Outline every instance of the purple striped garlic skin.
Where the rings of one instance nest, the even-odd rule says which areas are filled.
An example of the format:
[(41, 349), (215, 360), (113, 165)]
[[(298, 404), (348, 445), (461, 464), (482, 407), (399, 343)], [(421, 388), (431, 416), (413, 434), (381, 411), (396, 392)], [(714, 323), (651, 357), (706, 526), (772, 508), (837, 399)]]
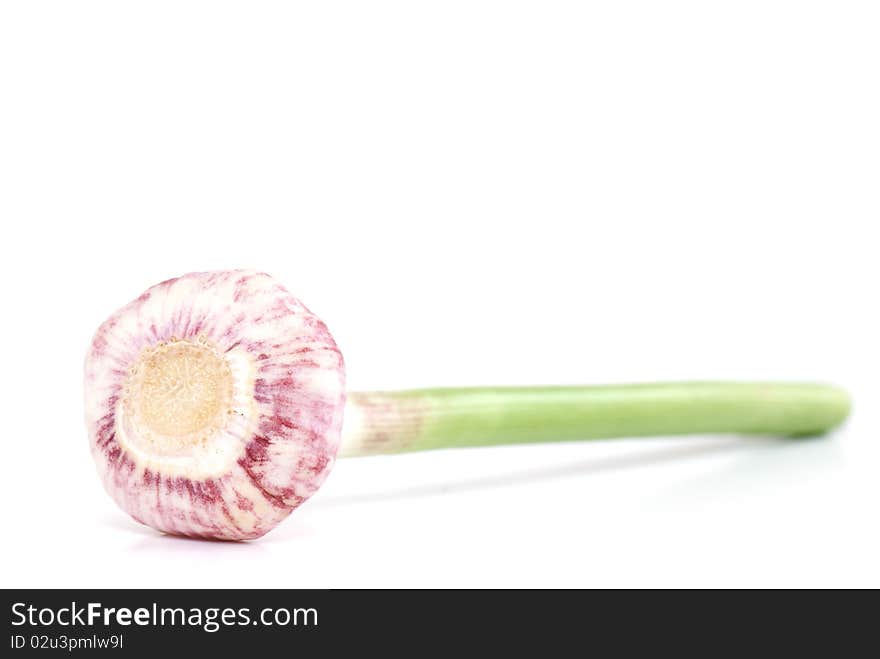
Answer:
[(343, 358), (325, 324), (267, 274), (252, 271), (223, 271), (188, 274), (156, 285), (108, 318), (96, 332), (85, 362), (85, 412), (91, 450), (104, 486), (119, 506), (141, 523), (170, 534), (241, 541), (261, 537), (316, 491), (332, 468), (340, 443), (345, 394)]

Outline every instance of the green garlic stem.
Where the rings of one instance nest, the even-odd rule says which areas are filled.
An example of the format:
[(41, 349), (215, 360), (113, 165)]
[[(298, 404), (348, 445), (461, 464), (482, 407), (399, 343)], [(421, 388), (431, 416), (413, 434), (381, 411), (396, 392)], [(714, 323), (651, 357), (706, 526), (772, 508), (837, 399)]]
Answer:
[(560, 386), (496, 388), (459, 388), (351, 393), (347, 404), (341, 456), (355, 456), (448, 448), (664, 435), (726, 433), (795, 436), (823, 434), (842, 423), (850, 411), (850, 398), (844, 390), (830, 385), (802, 383), (691, 382), (679, 383), (596, 386)]

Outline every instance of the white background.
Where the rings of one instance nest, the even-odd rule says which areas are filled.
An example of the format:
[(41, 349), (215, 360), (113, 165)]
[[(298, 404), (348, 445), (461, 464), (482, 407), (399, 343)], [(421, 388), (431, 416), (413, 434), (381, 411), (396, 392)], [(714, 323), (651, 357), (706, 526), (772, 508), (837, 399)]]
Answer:
[[(2, 291), (2, 586), (311, 586), (880, 586), (880, 418), (877, 229), (880, 205), (880, 15), (872, 2), (457, 2), (154, 2), (4, 2), (0, 8), (0, 200)], [(273, 274), (327, 322), (345, 353), (352, 390), (437, 385), (584, 383), (713, 378), (826, 380), (850, 387), (857, 407), (847, 426), (831, 437), (806, 441), (704, 437), (453, 451), (342, 461), (318, 494), (263, 540), (242, 545), (166, 538), (128, 519), (103, 492), (91, 463), (82, 418), (82, 360), (93, 331), (107, 315), (153, 283), (188, 271), (253, 266)]]

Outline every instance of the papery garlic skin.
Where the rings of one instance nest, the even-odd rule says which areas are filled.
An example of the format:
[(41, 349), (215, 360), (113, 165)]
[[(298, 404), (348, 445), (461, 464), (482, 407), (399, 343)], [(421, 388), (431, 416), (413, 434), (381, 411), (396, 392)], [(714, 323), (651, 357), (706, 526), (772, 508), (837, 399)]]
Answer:
[(261, 537), (316, 491), (332, 468), (339, 446), (345, 400), (343, 358), (325, 324), (268, 275), (252, 271), (225, 271), (188, 274), (156, 285), (102, 323), (95, 336), (85, 362), (85, 410), (91, 448), (104, 486), (120, 507), (137, 520), (162, 532), (196, 537), (239, 540)]

